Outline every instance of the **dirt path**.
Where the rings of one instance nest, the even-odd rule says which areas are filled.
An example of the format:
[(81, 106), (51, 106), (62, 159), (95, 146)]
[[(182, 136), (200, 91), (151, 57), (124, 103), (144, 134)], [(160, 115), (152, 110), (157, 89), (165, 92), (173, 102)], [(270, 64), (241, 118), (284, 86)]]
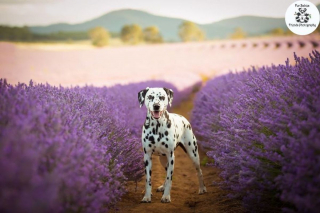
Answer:
[[(153, 194), (151, 203), (139, 203), (144, 194), (145, 182), (145, 177), (138, 184), (137, 190), (135, 191), (136, 183), (129, 182), (127, 186), (128, 192), (119, 203), (113, 212), (155, 212), (160, 213), (164, 212), (168, 213), (173, 212), (226, 212), (231, 212), (238, 213), (244, 212), (238, 199), (236, 200), (229, 199), (225, 196), (229, 193), (219, 188), (219, 187), (212, 184), (213, 181), (222, 181), (219, 176), (220, 170), (217, 168), (202, 165), (202, 169), (205, 183), (207, 188), (207, 193), (203, 195), (198, 195), (198, 182), (195, 170), (191, 161), (185, 152), (179, 147), (175, 152), (176, 158), (172, 189), (171, 192), (171, 203), (161, 203), (162, 193), (156, 192), (156, 188), (162, 184), (165, 178), (165, 172), (157, 156), (153, 156), (152, 181), (152, 192)], [(189, 120), (191, 111), (193, 106), (193, 100), (195, 93), (189, 97), (190, 98), (179, 105), (170, 111), (183, 115)], [(202, 161), (205, 157), (205, 153), (200, 150), (200, 160)]]

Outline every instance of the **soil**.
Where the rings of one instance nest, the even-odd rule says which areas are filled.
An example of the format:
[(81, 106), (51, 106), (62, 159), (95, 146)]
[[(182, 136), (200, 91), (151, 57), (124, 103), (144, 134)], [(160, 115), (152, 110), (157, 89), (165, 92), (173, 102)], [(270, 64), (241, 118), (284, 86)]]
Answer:
[[(175, 150), (176, 159), (171, 194), (171, 203), (161, 203), (162, 192), (156, 192), (157, 187), (161, 185), (165, 178), (165, 171), (160, 162), (157, 156), (153, 156), (152, 181), (152, 199), (151, 203), (140, 203), (141, 199), (143, 198), (145, 186), (145, 178), (143, 177), (141, 181), (137, 183), (131, 182), (127, 183), (127, 192), (112, 212), (155, 212), (159, 213), (180, 212), (211, 212), (215, 213), (222, 212), (238, 213), (245, 212), (241, 205), (240, 200), (234, 199), (230, 199), (226, 196), (231, 192), (222, 189), (218, 186), (213, 184), (213, 182), (219, 182), (223, 179), (219, 176), (220, 172), (218, 168), (211, 166), (206, 166), (203, 162), (201, 166), (207, 190), (207, 193), (202, 195), (198, 195), (199, 186), (195, 168), (186, 153), (180, 148), (180, 147)], [(189, 120), (191, 111), (193, 106), (193, 99), (196, 94), (192, 94), (188, 99), (184, 101), (178, 106), (169, 111), (183, 115)], [(200, 161), (206, 158), (205, 152), (199, 149)]]

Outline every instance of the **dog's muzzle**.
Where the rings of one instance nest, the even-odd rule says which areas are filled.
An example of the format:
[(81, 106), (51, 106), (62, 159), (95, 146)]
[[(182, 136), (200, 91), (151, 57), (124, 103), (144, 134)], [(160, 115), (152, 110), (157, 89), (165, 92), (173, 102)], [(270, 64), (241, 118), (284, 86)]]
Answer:
[(156, 119), (158, 119), (163, 115), (163, 111), (160, 111), (160, 105), (158, 104), (154, 104), (153, 107), (154, 111), (151, 111), (152, 117)]
[(152, 117), (156, 119), (158, 119), (163, 115), (163, 111), (151, 111)]

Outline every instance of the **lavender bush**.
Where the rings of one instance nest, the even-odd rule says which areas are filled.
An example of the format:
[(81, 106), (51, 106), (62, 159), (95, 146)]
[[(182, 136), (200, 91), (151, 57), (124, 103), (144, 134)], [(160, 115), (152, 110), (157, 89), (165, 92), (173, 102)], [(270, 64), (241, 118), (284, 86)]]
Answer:
[(125, 191), (124, 182), (130, 180), (137, 181), (143, 176), (143, 158), (141, 150), (140, 131), (145, 112), (139, 109), (137, 94), (140, 90), (148, 86), (165, 86), (175, 89), (171, 84), (153, 81), (109, 88), (82, 87), (66, 88), (40, 84), (35, 85), (31, 81), (29, 85), (19, 84), (14, 87), (1, 78), (0, 86), (0, 212), (96, 212), (107, 211), (119, 200)]
[(320, 206), (320, 56), (319, 52), (310, 53), (310, 59), (295, 57), (295, 66), (290, 65), (288, 60), (282, 65), (267, 67), (263, 67), (258, 70), (254, 68), (244, 72), (222, 76), (209, 81), (196, 98), (192, 119), (193, 126), (198, 134), (203, 137), (202, 145), (209, 150), (207, 155), (215, 160), (215, 164), (224, 170), (221, 174), (227, 186), (234, 191), (233, 196), (241, 196), (246, 207), (253, 212), (275, 212), (281, 209), (285, 212), (317, 212)]

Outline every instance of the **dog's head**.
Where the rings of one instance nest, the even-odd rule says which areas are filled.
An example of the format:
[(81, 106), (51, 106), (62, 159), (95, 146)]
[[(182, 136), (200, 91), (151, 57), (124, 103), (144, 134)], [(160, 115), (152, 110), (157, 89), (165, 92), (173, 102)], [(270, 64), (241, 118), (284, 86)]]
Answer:
[(171, 89), (163, 88), (151, 88), (147, 87), (146, 89), (142, 90), (138, 93), (138, 98), (140, 105), (141, 108), (144, 103), (150, 112), (153, 118), (158, 119), (162, 116), (168, 105), (168, 104), (171, 106), (173, 98), (173, 92)]

